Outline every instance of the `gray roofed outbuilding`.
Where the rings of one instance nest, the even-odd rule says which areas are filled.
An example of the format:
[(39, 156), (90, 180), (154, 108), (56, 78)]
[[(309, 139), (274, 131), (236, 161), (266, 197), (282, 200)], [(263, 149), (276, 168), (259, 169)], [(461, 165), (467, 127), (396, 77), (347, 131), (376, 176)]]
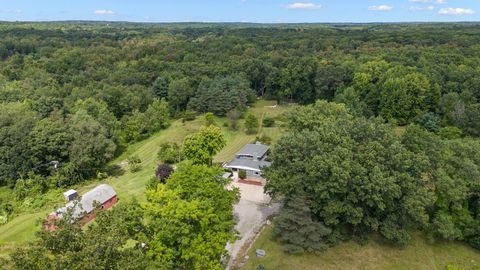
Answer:
[(102, 184), (84, 194), (79, 201), (72, 201), (68, 203), (63, 207), (59, 209), (55, 212), (60, 217), (67, 212), (69, 208), (73, 209), (72, 218), (75, 219), (81, 218), (83, 214), (92, 212), (95, 208), (95, 202), (101, 205), (109, 200), (115, 196), (116, 196), (115, 190), (110, 186), (106, 184)]

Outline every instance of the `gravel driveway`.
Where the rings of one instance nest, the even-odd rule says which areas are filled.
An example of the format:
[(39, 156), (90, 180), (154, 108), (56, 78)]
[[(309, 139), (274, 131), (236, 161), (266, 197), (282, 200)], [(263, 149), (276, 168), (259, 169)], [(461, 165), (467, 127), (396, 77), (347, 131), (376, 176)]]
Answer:
[(233, 182), (232, 182), (231, 186), (240, 188), (241, 197), (240, 200), (234, 207), (234, 214), (238, 224), (234, 227), (240, 234), (241, 239), (238, 240), (232, 244), (227, 244), (227, 249), (230, 256), (230, 260), (227, 266), (227, 270), (231, 268), (238, 255), (243, 255), (239, 253), (249, 246), (268, 218), (268, 217), (277, 212), (279, 208), (279, 204), (277, 203), (270, 204), (271, 198), (267, 195), (263, 193), (263, 186), (258, 186)]

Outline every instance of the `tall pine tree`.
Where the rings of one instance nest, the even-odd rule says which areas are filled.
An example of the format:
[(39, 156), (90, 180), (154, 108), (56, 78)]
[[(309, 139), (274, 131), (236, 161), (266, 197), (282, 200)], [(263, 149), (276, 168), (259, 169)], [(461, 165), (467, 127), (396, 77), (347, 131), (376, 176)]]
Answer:
[(291, 199), (286, 202), (283, 210), (280, 214), (274, 221), (273, 236), (284, 244), (283, 247), (286, 253), (296, 253), (322, 251), (328, 247), (328, 241), (327, 237), (331, 234), (331, 230), (322, 223), (317, 221), (312, 220), (311, 211), (306, 202), (307, 198), (304, 194), (298, 194), (295, 196), (290, 196)]

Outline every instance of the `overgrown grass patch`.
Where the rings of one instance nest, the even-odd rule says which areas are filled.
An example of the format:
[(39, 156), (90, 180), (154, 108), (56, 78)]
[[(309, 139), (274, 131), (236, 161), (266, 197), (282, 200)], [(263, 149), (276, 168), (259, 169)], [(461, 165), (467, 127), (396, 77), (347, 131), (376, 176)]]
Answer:
[[(250, 258), (241, 269), (246, 270), (256, 269), (261, 263), (268, 270), (288, 270), (292, 269), (313, 270), (336, 270), (340, 269), (351, 270), (377, 270), (389, 269), (393, 270), (414, 269), (419, 270), (444, 269), (449, 264), (465, 267), (467, 269), (480, 265), (480, 252), (469, 247), (459, 242), (440, 241), (432, 243), (420, 233), (414, 234), (408, 245), (404, 249), (386, 243), (378, 239), (372, 239), (364, 246), (352, 241), (343, 242), (318, 254), (307, 254), (293, 255), (284, 253), (280, 244), (272, 240), (272, 226), (267, 226), (248, 253)], [(255, 255), (255, 249), (262, 249), (266, 250), (266, 256), (258, 259)]]

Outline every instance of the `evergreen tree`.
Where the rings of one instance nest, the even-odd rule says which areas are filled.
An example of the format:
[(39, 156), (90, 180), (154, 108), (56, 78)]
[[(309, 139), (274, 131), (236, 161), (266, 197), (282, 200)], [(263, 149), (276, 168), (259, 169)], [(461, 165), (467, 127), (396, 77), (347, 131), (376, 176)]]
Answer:
[(168, 87), (169, 87), (168, 83), (165, 78), (161, 77), (158, 77), (154, 82), (152, 88), (153, 86), (153, 90), (157, 97), (162, 98), (167, 98), (168, 96)]
[(237, 109), (241, 111), (245, 110), (247, 105), (255, 101), (255, 93), (250, 88), (247, 80), (239, 75), (230, 75), (232, 76), (218, 77), (212, 80), (204, 80), (200, 83), (195, 96), (189, 103), (189, 107), (198, 112), (211, 112), (217, 115), (223, 116), (228, 112), (232, 110)]
[(321, 251), (328, 247), (328, 237), (332, 231), (322, 223), (317, 221), (312, 220), (312, 214), (310, 209), (306, 202), (306, 198), (305, 194), (297, 194), (290, 197), (279, 216), (274, 221), (273, 236), (285, 245), (282, 246), (287, 253), (295, 253)]

